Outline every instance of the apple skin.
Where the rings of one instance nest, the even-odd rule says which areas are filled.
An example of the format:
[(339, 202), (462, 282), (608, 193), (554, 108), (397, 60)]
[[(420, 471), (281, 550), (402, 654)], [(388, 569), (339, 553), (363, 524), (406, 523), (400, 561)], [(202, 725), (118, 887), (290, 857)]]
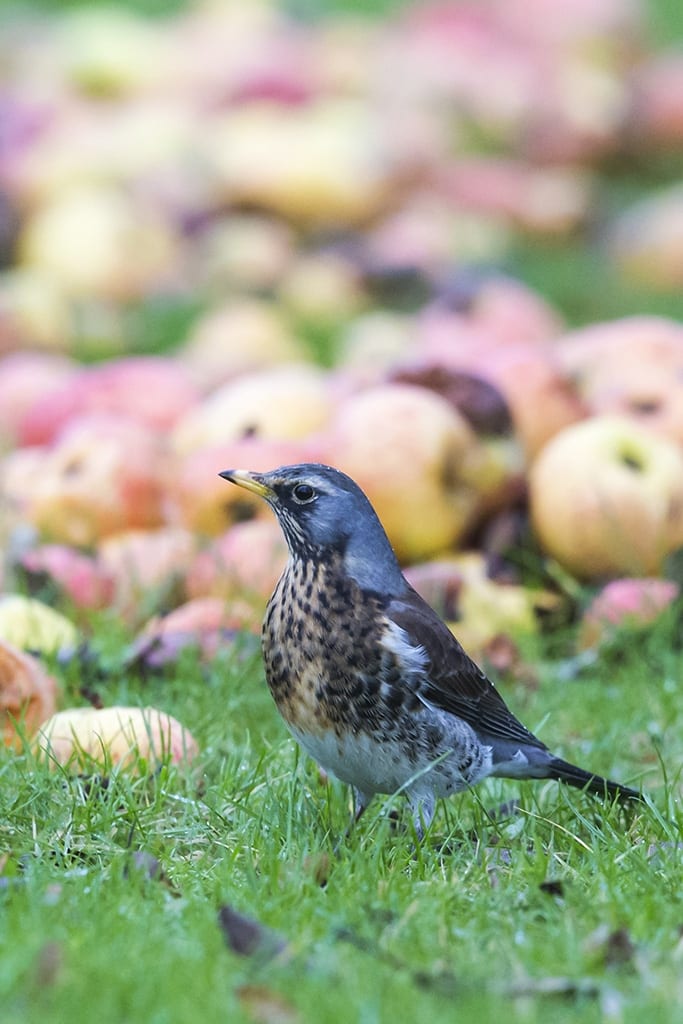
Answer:
[(592, 413), (625, 415), (639, 421), (642, 425), (679, 443), (683, 443), (683, 327), (675, 321), (653, 316), (634, 316), (592, 325), (569, 333), (557, 341), (557, 354), (561, 363), (573, 380), (582, 399)]
[(288, 326), (282, 313), (273, 303), (253, 298), (247, 299), (234, 297), (224, 303), (210, 309), (195, 322), (186, 341), (178, 354), (191, 379), (207, 392), (219, 384), (244, 374), (285, 363), (297, 363), (305, 358), (305, 351)]
[(191, 383), (185, 370), (178, 361), (165, 357), (132, 356), (110, 361), (100, 366), (85, 369), (73, 374), (60, 386), (40, 395), (26, 411), (19, 424), (19, 442), (25, 445), (38, 445), (52, 442), (68, 422), (77, 415), (90, 413), (123, 414), (156, 430), (166, 431), (172, 428), (176, 421), (197, 403), (200, 397), (199, 390)]
[(287, 547), (281, 530), (274, 516), (235, 524), (195, 556), (186, 574), (186, 591), (190, 598), (214, 596), (229, 600), (237, 598), (250, 601), (262, 612), (279, 579), (287, 560)]
[(329, 376), (311, 364), (293, 364), (245, 374), (228, 382), (213, 392), (181, 418), (171, 436), (172, 449), (182, 456), (199, 449), (249, 436), (272, 440), (300, 439), (324, 428), (330, 420), (332, 405), (332, 389)]
[(40, 349), (48, 353), (67, 352), (72, 341), (73, 326), (70, 302), (63, 290), (48, 272), (20, 266), (2, 272), (0, 279), (0, 353), (12, 352), (28, 348)]
[(677, 184), (647, 195), (634, 203), (617, 217), (611, 227), (608, 249), (614, 264), (624, 281), (649, 290), (663, 292), (678, 291), (683, 285), (683, 185)]
[(448, 624), (450, 629), (469, 653), (477, 659), (487, 656), (490, 644), (500, 638), (535, 633), (538, 629), (537, 611), (550, 609), (558, 602), (557, 597), (546, 591), (494, 580), (488, 575), (486, 558), (481, 551), (465, 551), (456, 555), (410, 566), (404, 571), (408, 581)]
[(21, 749), (22, 741), (17, 725), (29, 736), (36, 732), (39, 726), (55, 712), (57, 685), (53, 677), (47, 674), (38, 659), (0, 638), (0, 737), (6, 746)]
[(640, 628), (653, 624), (671, 604), (680, 597), (681, 587), (673, 581), (655, 578), (621, 578), (608, 582), (593, 599), (583, 614), (577, 640), (578, 650), (594, 648), (614, 637), (620, 627)]
[(194, 534), (182, 527), (164, 526), (154, 529), (130, 529), (104, 537), (98, 545), (98, 561), (113, 586), (111, 603), (127, 623), (139, 624), (142, 619), (165, 602), (177, 600), (184, 588), (184, 579), (196, 553), (198, 541)]
[(22, 424), (29, 409), (39, 406), (49, 394), (60, 388), (77, 375), (76, 365), (66, 358), (48, 353), (20, 351), (0, 359), (0, 450), (16, 443), (31, 443), (20, 437)]
[(23, 226), (19, 241), (19, 257), (22, 265), (49, 275), (66, 294), (75, 299), (93, 298), (121, 302), (142, 298), (152, 289), (173, 284), (179, 276), (180, 246), (171, 225), (152, 209), (113, 185), (89, 182), (65, 188), (30, 214)]
[(530, 468), (529, 491), (532, 524), (543, 549), (572, 574), (586, 580), (625, 575), (658, 575), (667, 554), (683, 544), (683, 454), (678, 446), (626, 418), (603, 415), (565, 429), (548, 443)]
[(106, 607), (112, 602), (114, 595), (114, 580), (98, 560), (67, 545), (55, 544), (44, 544), (29, 550), (21, 559), (21, 568), (31, 576), (46, 577), (59, 588), (76, 608), (86, 610), (98, 610)]
[(79, 635), (75, 625), (65, 616), (41, 601), (18, 593), (6, 593), (0, 596), (0, 637), (16, 647), (33, 652), (47, 655), (54, 654), (62, 650), (72, 650), (78, 645)]
[(241, 488), (230, 486), (218, 474), (225, 469), (245, 467), (255, 471), (268, 471), (280, 465), (309, 461), (319, 461), (317, 447), (310, 441), (279, 441), (248, 437), (221, 444), (208, 445), (177, 459), (174, 470), (169, 477), (167, 492), (167, 515), (171, 521), (203, 536), (219, 536), (235, 523), (267, 514), (267, 507), (261, 498)]
[(151, 774), (164, 762), (187, 765), (196, 758), (199, 752), (198, 744), (189, 731), (170, 715), (151, 707), (142, 708), (114, 706), (100, 709), (88, 707), (70, 708), (53, 715), (41, 727), (35, 744), (37, 755), (53, 767), (59, 765), (77, 772), (91, 770), (102, 771), (115, 767), (137, 774)]
[(481, 463), (482, 449), (474, 433), (463, 417), (444, 399), (427, 389), (411, 385), (390, 383), (372, 388), (349, 397), (342, 405), (328, 433), (322, 438), (323, 460), (349, 474), (366, 493), (381, 520), (399, 559), (404, 562), (427, 558), (449, 549), (457, 543), (476, 520), (480, 507), (480, 496), (473, 479)]
[(237, 598), (228, 603), (223, 598), (207, 596), (195, 598), (179, 606), (164, 616), (156, 616), (148, 621), (136, 639), (133, 649), (136, 660), (153, 669), (176, 661), (183, 650), (189, 647), (196, 648), (202, 661), (210, 661), (227, 645), (230, 633), (243, 632), (260, 635), (262, 616), (249, 602)]
[(19, 449), (5, 460), (5, 484), (9, 500), (41, 534), (45, 540), (85, 547), (95, 544), (101, 536), (131, 527), (149, 527), (162, 524), (166, 466), (161, 437), (141, 424), (119, 416), (85, 415), (72, 419), (50, 448), (35, 447)]

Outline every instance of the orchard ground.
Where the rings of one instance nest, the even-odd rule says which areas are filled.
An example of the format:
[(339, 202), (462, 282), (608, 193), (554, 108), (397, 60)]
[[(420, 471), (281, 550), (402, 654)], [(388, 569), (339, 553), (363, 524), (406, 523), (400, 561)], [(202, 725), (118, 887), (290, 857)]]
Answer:
[[(680, 767), (683, 762), (683, 713), (680, 706), (680, 625), (673, 611), (646, 634), (621, 633), (590, 668), (573, 672), (556, 635), (551, 649), (527, 651), (541, 670), (539, 689), (500, 683), (514, 710), (559, 753), (646, 789), (651, 805), (626, 811), (556, 785), (492, 781), (441, 806), (427, 841), (416, 849), (400, 799), (377, 799), (358, 828), (345, 838), (351, 804), (345, 787), (324, 781), (287, 736), (266, 689), (256, 644), (238, 641), (203, 669), (190, 652), (165, 674), (137, 677), (122, 665), (125, 639), (111, 622), (95, 630), (98, 671), (89, 685), (109, 702), (161, 705), (190, 725), (203, 748), (192, 769), (164, 768), (150, 779), (114, 772), (104, 781), (36, 767), (31, 754), (1, 753), (2, 914), (0, 980), (5, 1022), (123, 1020), (178, 1022), (193, 1020), (322, 1021), (454, 1020), (454, 1016), (527, 1021), (674, 1021), (681, 998), (682, 885)], [(258, 923), (255, 951), (239, 952), (252, 941), (221, 929), (218, 912), (226, 906)], [(60, 672), (73, 701), (82, 700), (83, 672), (73, 666)], [(635, 761), (644, 766), (640, 779), (628, 773)]]

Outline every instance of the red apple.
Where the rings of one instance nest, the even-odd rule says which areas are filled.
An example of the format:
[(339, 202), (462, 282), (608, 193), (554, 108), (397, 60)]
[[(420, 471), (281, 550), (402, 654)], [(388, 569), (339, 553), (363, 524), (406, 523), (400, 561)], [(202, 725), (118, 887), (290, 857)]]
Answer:
[(282, 532), (274, 516), (235, 524), (225, 533), (196, 555), (187, 572), (186, 587), (189, 598), (208, 596), (222, 597), (227, 600), (237, 597), (253, 603), (263, 610), (281, 574), (287, 559), (287, 549)]
[(113, 583), (112, 603), (127, 621), (138, 621), (161, 603), (170, 601), (183, 590), (185, 576), (195, 555), (197, 544), (195, 536), (183, 528), (166, 526), (155, 529), (130, 529), (104, 537), (98, 547), (98, 558), (103, 569)]
[(164, 431), (170, 430), (178, 419), (190, 410), (198, 400), (199, 394), (189, 379), (188, 373), (179, 362), (165, 357), (131, 356), (84, 369), (50, 392), (42, 394), (27, 410), (20, 423), (20, 443), (29, 445), (50, 443), (60, 433), (66, 423), (77, 415), (89, 413), (123, 414), (152, 428)]
[(30, 574), (45, 577), (59, 588), (78, 609), (101, 609), (111, 604), (114, 594), (114, 581), (100, 561), (67, 545), (53, 544), (45, 544), (29, 550), (21, 559), (21, 567)]
[(172, 520), (199, 534), (218, 536), (236, 522), (267, 514), (267, 510), (262, 500), (238, 487), (228, 487), (218, 474), (226, 468), (244, 466), (257, 471), (267, 471), (284, 464), (316, 460), (316, 450), (310, 442), (277, 441), (248, 437), (202, 448), (178, 459), (168, 487), (168, 513)]
[(165, 616), (156, 616), (147, 623), (135, 641), (134, 650), (136, 658), (151, 668), (157, 668), (177, 660), (182, 651), (188, 648), (197, 648), (202, 660), (210, 660), (229, 645), (231, 634), (235, 632), (247, 632), (259, 635), (261, 627), (262, 610), (256, 609), (249, 602), (235, 599), (228, 603), (219, 597), (200, 597), (179, 606)]
[(63, 357), (46, 353), (30, 352), (18, 352), (0, 359), (0, 450), (18, 440), (21, 424), (28, 410), (40, 404), (48, 395), (74, 377), (76, 372), (75, 364)]
[(680, 597), (680, 586), (673, 581), (653, 578), (621, 578), (607, 583), (591, 602), (583, 614), (578, 637), (578, 646), (580, 650), (596, 647), (616, 634), (619, 628), (640, 628), (653, 624), (669, 606)]
[[(6, 469), (10, 476), (10, 498), (47, 540), (84, 547), (93, 544), (102, 536), (130, 527), (159, 525), (162, 520), (162, 505), (166, 466), (162, 442), (159, 437), (141, 424), (121, 417), (86, 415), (72, 419), (51, 448), (27, 448), (15, 453), (14, 478), (12, 483), (12, 461)], [(23, 453), (25, 465), (22, 475), (20, 460)]]
[(96, 709), (91, 707), (70, 708), (55, 714), (41, 726), (36, 742), (37, 755), (53, 767), (59, 765), (77, 772), (92, 771), (109, 771), (113, 767), (139, 774), (148, 774), (156, 771), (163, 762), (188, 765), (199, 753), (198, 744), (189, 731), (177, 720), (166, 713), (151, 707), (114, 707)]
[(5, 640), (0, 639), (0, 737), (7, 746), (21, 747), (21, 741), (17, 729), (17, 724), (29, 736), (36, 732), (41, 723), (50, 717), (55, 711), (57, 688), (55, 680), (45, 672), (40, 662), (31, 655), (20, 650)]

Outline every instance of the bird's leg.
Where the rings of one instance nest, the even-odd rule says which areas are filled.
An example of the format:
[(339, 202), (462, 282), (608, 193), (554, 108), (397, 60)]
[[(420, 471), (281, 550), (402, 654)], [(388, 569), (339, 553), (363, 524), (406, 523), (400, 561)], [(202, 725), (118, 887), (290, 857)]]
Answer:
[(334, 855), (338, 854), (342, 842), (346, 842), (350, 836), (355, 826), (362, 816), (372, 799), (372, 794), (367, 794), (353, 786), (354, 804), (354, 813), (351, 821), (344, 833), (343, 837), (335, 844), (334, 851)]
[(407, 794), (412, 814), (414, 827), (418, 841), (421, 843), (424, 837), (425, 833), (430, 827), (435, 811), (435, 798), (431, 792), (420, 791), (416, 792), (414, 791)]
[(354, 813), (351, 825), (350, 824), (349, 829), (359, 821), (372, 799), (372, 795), (364, 793), (359, 789), (353, 786), (354, 802)]

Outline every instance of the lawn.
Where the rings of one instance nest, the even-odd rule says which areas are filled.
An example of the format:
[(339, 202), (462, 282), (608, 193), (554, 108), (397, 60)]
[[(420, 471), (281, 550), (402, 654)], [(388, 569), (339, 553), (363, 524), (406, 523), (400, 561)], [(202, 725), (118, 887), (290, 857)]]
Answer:
[[(97, 670), (85, 682), (108, 703), (152, 704), (170, 711), (191, 727), (203, 747), (200, 761), (189, 770), (166, 767), (151, 778), (75, 778), (37, 766), (30, 755), (2, 754), (0, 852), (3, 856), (0, 985), (4, 1021), (116, 1021), (177, 1022), (193, 1020), (322, 1021), (453, 1020), (455, 1016), (532, 1021), (675, 1020), (680, 999), (683, 921), (679, 791), (683, 752), (677, 624), (673, 616), (648, 635), (622, 635), (590, 670), (567, 674), (568, 661), (528, 651), (541, 676), (538, 689), (499, 683), (514, 709), (560, 753), (647, 789), (652, 806), (625, 811), (556, 785), (491, 782), (442, 806), (425, 843), (416, 849), (399, 798), (377, 800), (357, 830), (344, 839), (350, 805), (344, 787), (324, 781), (288, 738), (267, 693), (255, 644), (228, 643), (219, 659), (203, 669), (189, 656), (161, 675), (137, 678), (122, 666), (125, 642), (112, 622), (96, 629)], [(257, 922), (255, 941), (225, 926), (226, 907)], [(83, 669), (60, 669), (70, 700), (82, 702)], [(520, 802), (493, 821), (492, 810), (514, 799)]]

